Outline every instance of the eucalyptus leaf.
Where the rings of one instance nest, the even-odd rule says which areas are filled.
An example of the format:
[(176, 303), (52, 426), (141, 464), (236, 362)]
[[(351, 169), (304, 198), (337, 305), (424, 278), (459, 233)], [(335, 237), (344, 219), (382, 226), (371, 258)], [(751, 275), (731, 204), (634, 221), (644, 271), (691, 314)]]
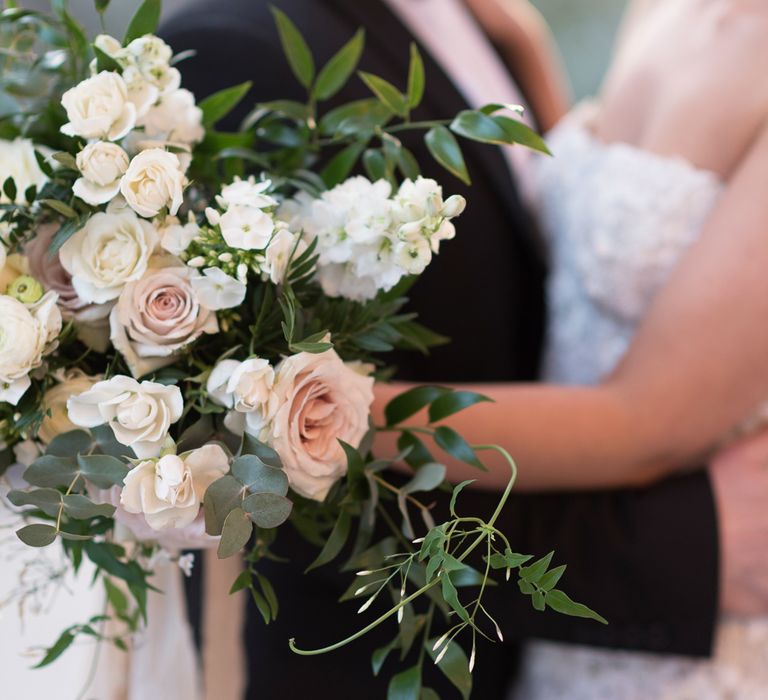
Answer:
[(95, 517), (110, 517), (114, 514), (115, 506), (107, 503), (103, 503), (99, 504), (95, 503), (85, 496), (80, 494), (71, 494), (64, 497), (64, 511), (69, 517), (77, 519), (89, 519)]
[(11, 504), (17, 507), (33, 506), (47, 515), (52, 517), (57, 515), (61, 507), (62, 499), (62, 495), (60, 491), (52, 488), (43, 488), (29, 491), (13, 490), (6, 495)]
[(241, 446), (240, 455), (252, 454), (258, 457), (266, 465), (279, 469), (283, 468), (282, 462), (280, 456), (275, 450), (247, 433), (243, 434), (243, 441)]
[(129, 470), (128, 466), (118, 459), (114, 457), (106, 455), (78, 455), (77, 461), (81, 474), (90, 482), (99, 488), (106, 489), (116, 486), (122, 486), (125, 477)]
[(293, 505), (287, 497), (273, 493), (254, 493), (243, 500), (242, 508), (249, 513), (254, 522), (260, 527), (267, 529), (277, 527), (286, 521), (290, 515)]
[(74, 460), (79, 454), (86, 453), (90, 450), (93, 444), (93, 439), (88, 432), (81, 430), (74, 430), (55, 436), (48, 445), (45, 454)]
[(16, 533), (20, 540), (29, 546), (38, 548), (45, 547), (53, 543), (56, 539), (57, 535), (57, 531), (54, 526), (42, 524), (32, 524), (19, 529)]
[(206, 533), (215, 536), (220, 535), (226, 519), (230, 512), (241, 505), (246, 489), (237, 479), (230, 475), (226, 475), (211, 483), (204, 495), (204, 512)]
[(233, 556), (243, 549), (250, 539), (253, 529), (253, 524), (245, 511), (240, 508), (235, 508), (226, 517), (222, 530), (218, 550), (218, 559), (224, 559)]
[(288, 478), (283, 470), (267, 465), (255, 455), (244, 455), (235, 459), (232, 465), (232, 475), (252, 493), (273, 493), (282, 496), (286, 496), (289, 487)]
[(48, 455), (44, 455), (35, 460), (24, 472), (23, 477), (25, 481), (32, 485), (42, 487), (65, 487), (70, 485), (77, 475), (78, 471), (76, 464), (72, 459)]

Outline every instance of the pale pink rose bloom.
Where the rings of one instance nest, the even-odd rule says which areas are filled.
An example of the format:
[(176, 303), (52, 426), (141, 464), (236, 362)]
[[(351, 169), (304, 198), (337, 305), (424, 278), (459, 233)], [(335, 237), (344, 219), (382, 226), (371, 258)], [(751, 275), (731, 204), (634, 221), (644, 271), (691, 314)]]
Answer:
[(114, 345), (124, 356), (134, 376), (138, 377), (173, 362), (175, 354), (186, 345), (193, 342), (204, 333), (218, 333), (218, 325), (215, 312), (202, 305), (196, 292), (191, 283), (192, 278), (200, 274), (187, 266), (152, 267), (141, 279), (126, 286), (110, 316), (111, 338)]
[(368, 419), (373, 397), (373, 378), (360, 373), (353, 365), (345, 364), (333, 349), (320, 354), (300, 353), (284, 359), (277, 368), (274, 389), (279, 405), (272, 424), (272, 445), (281, 457), (291, 486), (297, 493), (314, 500), (322, 501), (334, 483), (347, 472), (347, 460), (339, 439), (357, 448), (369, 428)]

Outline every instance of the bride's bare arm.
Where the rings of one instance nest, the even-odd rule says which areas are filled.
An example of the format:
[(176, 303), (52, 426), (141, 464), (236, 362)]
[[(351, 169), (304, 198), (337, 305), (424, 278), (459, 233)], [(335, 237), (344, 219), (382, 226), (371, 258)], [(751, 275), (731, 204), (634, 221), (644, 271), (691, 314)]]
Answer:
[[(762, 193), (768, 177), (768, 128), (764, 129), (731, 181), (700, 235), (653, 304), (627, 354), (614, 373), (598, 386), (578, 388), (549, 385), (497, 384), (471, 387), (492, 397), (497, 403), (478, 406), (446, 421), (473, 443), (499, 443), (508, 449), (520, 465), (520, 486), (531, 489), (610, 487), (641, 484), (692, 463), (705, 454), (768, 397), (768, 198)], [(497, 461), (487, 475), (453, 462), (450, 466), (452, 479), (479, 478), (479, 484), (498, 488), (506, 479), (506, 469)], [(403, 389), (403, 385), (379, 388), (377, 412), (391, 395)], [(478, 348), (478, 361), (482, 362), (482, 349)]]

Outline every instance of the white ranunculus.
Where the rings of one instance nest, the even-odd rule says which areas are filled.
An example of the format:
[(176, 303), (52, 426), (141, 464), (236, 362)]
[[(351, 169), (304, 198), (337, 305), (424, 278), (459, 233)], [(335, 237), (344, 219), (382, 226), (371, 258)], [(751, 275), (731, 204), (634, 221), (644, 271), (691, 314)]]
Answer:
[(140, 279), (147, 270), (149, 260), (158, 245), (158, 234), (150, 223), (139, 218), (132, 211), (125, 209), (117, 213), (97, 213), (88, 220), (83, 228), (66, 241), (60, 250), (60, 259), (64, 268), (72, 277), (72, 284), (82, 302), (99, 304), (112, 301), (118, 297), (127, 283)]
[(151, 108), (139, 121), (139, 125), (143, 127), (146, 137), (173, 143), (190, 144), (198, 143), (203, 140), (205, 133), (202, 123), (202, 110), (196, 105), (194, 95), (187, 89), (178, 89), (162, 97), (159, 103)]
[(182, 203), (185, 178), (179, 159), (176, 155), (158, 148), (152, 148), (140, 152), (132, 160), (121, 182), (120, 190), (128, 204), (138, 215), (146, 217), (155, 217), (166, 207), (171, 215), (175, 215)]
[(153, 459), (140, 462), (126, 475), (120, 497), (121, 506), (129, 513), (142, 514), (149, 526), (155, 530), (162, 530), (171, 528), (180, 529), (191, 525), (198, 516), (205, 492), (212, 483), (229, 471), (229, 457), (219, 445), (209, 444), (198, 449), (179, 455), (167, 455), (157, 460)]
[(126, 83), (122, 76), (116, 72), (102, 71), (66, 91), (62, 97), (62, 104), (66, 111), (69, 122), (60, 128), (63, 134), (89, 139), (103, 139), (114, 141), (123, 137), (135, 126), (137, 113), (134, 103), (130, 100)]
[(203, 276), (192, 279), (191, 283), (202, 305), (211, 310), (222, 310), (236, 307), (243, 303), (247, 289), (246, 284), (229, 276), (218, 268), (206, 268), (203, 272)]
[(176, 217), (166, 217), (162, 227), (158, 228), (158, 232), (160, 236), (160, 246), (166, 251), (172, 255), (179, 256), (188, 248), (191, 243), (200, 233), (200, 229), (194, 219), (191, 215), (188, 221), (185, 225)]
[(266, 247), (274, 230), (274, 221), (272, 216), (258, 208), (240, 205), (233, 205), (228, 208), (226, 212), (222, 214), (218, 222), (221, 229), (222, 236), (227, 244), (232, 248), (247, 250), (260, 250)]
[(276, 232), (267, 246), (263, 270), (275, 285), (282, 284), (290, 261), (298, 258), (307, 250), (307, 245), (300, 235), (293, 233), (287, 229), (281, 228)]
[(11, 297), (0, 295), (0, 402), (7, 402), (16, 405), (31, 384), (28, 376), (30, 371), (40, 366), (44, 354), (52, 345), (61, 331), (62, 321), (61, 314), (56, 303), (57, 297), (55, 293), (49, 291), (35, 304), (28, 306)]
[(87, 145), (76, 157), (76, 164), (82, 175), (73, 185), (73, 193), (87, 203), (96, 206), (108, 202), (116, 196), (120, 189), (120, 181), (129, 164), (129, 156), (119, 145), (109, 142), (100, 141)]
[(355, 367), (345, 364), (333, 349), (319, 354), (301, 353), (286, 358), (277, 366), (274, 388), (279, 406), (271, 424), (271, 440), (273, 448), (279, 453), (291, 486), (297, 493), (314, 500), (322, 501), (334, 483), (346, 473), (347, 461), (339, 440), (357, 447), (369, 428), (368, 422), (370, 407), (373, 401), (373, 379), (358, 372)]
[[(13, 178), (17, 191), (15, 202), (20, 203), (25, 201), (25, 192), (29, 187), (34, 185), (39, 192), (48, 179), (41, 169), (35, 155), (34, 143), (29, 139), (17, 138), (11, 141), (0, 139), (0, 171), (3, 182), (9, 177)], [(0, 203), (9, 203), (6, 194), (0, 191)]]
[(131, 377), (117, 375), (107, 380), (99, 382), (86, 392), (70, 398), (68, 402), (69, 419), (77, 426), (91, 428), (105, 424), (111, 428), (117, 441), (132, 448), (139, 459), (146, 459), (159, 456), (171, 425), (180, 419), (183, 411), (183, 401), (180, 389), (176, 386), (169, 386), (147, 381), (139, 382)]
[(271, 180), (257, 181), (253, 175), (246, 179), (236, 177), (233, 182), (223, 187), (220, 194), (216, 196), (216, 201), (223, 210), (233, 206), (247, 206), (261, 209), (277, 206), (277, 200), (265, 193), (272, 185)]
[(91, 388), (100, 379), (88, 376), (78, 370), (74, 370), (69, 374), (64, 376), (61, 382), (55, 385), (44, 394), (43, 401), (43, 407), (51, 414), (45, 416), (38, 432), (38, 437), (43, 443), (48, 444), (58, 435), (77, 429), (69, 418), (67, 410), (67, 401), (73, 396), (84, 392)]

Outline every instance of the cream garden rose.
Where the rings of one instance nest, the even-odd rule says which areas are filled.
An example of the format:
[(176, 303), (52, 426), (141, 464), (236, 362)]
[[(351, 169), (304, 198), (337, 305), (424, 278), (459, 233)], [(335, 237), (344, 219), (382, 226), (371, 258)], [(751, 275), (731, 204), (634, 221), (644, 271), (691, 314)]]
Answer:
[(88, 220), (84, 227), (65, 242), (60, 251), (61, 264), (72, 277), (72, 284), (79, 298), (84, 302), (101, 304), (116, 299), (126, 284), (141, 278), (148, 268), (149, 260), (158, 245), (158, 234), (152, 225), (136, 216), (132, 211), (124, 210), (117, 213), (97, 213)]
[(121, 505), (128, 513), (142, 514), (149, 526), (155, 530), (186, 527), (192, 524), (198, 516), (206, 488), (229, 471), (229, 457), (219, 445), (209, 444), (198, 449), (178, 455), (167, 455), (160, 458), (141, 461), (126, 476), (120, 498)]
[(320, 354), (301, 353), (286, 358), (277, 366), (274, 390), (279, 406), (271, 425), (272, 445), (281, 457), (291, 486), (297, 493), (314, 500), (322, 501), (334, 483), (346, 473), (347, 465), (345, 454), (338, 439), (357, 447), (368, 429), (368, 419), (373, 397), (373, 378), (364, 375), (351, 366), (344, 363), (333, 349)]
[(135, 126), (137, 114), (136, 107), (129, 97), (128, 87), (122, 76), (116, 72), (102, 71), (66, 91), (62, 97), (62, 104), (67, 113), (68, 123), (61, 127), (62, 134), (89, 139), (103, 139), (115, 141), (123, 137)]
[(69, 419), (78, 427), (91, 428), (106, 424), (111, 428), (118, 442), (132, 448), (139, 459), (146, 459), (159, 456), (171, 425), (180, 419), (183, 411), (183, 401), (180, 389), (176, 386), (166, 386), (158, 383), (146, 381), (140, 383), (131, 377), (117, 375), (107, 380), (99, 382), (86, 392), (70, 398), (68, 404)]
[(106, 203), (115, 197), (120, 190), (121, 179), (129, 164), (129, 156), (119, 145), (109, 142), (99, 141), (86, 146), (76, 157), (76, 164), (82, 175), (73, 185), (73, 191), (75, 195), (87, 203), (95, 206)]
[(78, 428), (70, 421), (67, 409), (67, 401), (73, 396), (84, 392), (91, 388), (100, 379), (90, 377), (76, 370), (63, 376), (61, 381), (46, 392), (43, 398), (43, 407), (50, 414), (45, 416), (38, 432), (38, 437), (43, 443), (48, 444), (57, 436)]
[(0, 400), (16, 405), (32, 383), (29, 378), (29, 372), (41, 365), (43, 356), (60, 333), (62, 324), (61, 314), (56, 304), (56, 293), (48, 292), (37, 303), (28, 306), (9, 296), (0, 295)]
[(173, 362), (179, 350), (197, 339), (204, 333), (218, 333), (218, 325), (215, 313), (201, 303), (191, 282), (192, 278), (199, 276), (198, 272), (188, 267), (179, 265), (176, 260), (159, 258), (153, 262), (154, 266), (140, 280), (127, 284), (110, 316), (111, 339), (116, 349), (122, 353), (134, 377), (139, 377)]
[(149, 148), (138, 153), (132, 160), (120, 184), (120, 190), (129, 206), (139, 215), (145, 217), (154, 217), (167, 208), (170, 215), (175, 215), (182, 203), (185, 178), (179, 159), (176, 155), (160, 148)]

